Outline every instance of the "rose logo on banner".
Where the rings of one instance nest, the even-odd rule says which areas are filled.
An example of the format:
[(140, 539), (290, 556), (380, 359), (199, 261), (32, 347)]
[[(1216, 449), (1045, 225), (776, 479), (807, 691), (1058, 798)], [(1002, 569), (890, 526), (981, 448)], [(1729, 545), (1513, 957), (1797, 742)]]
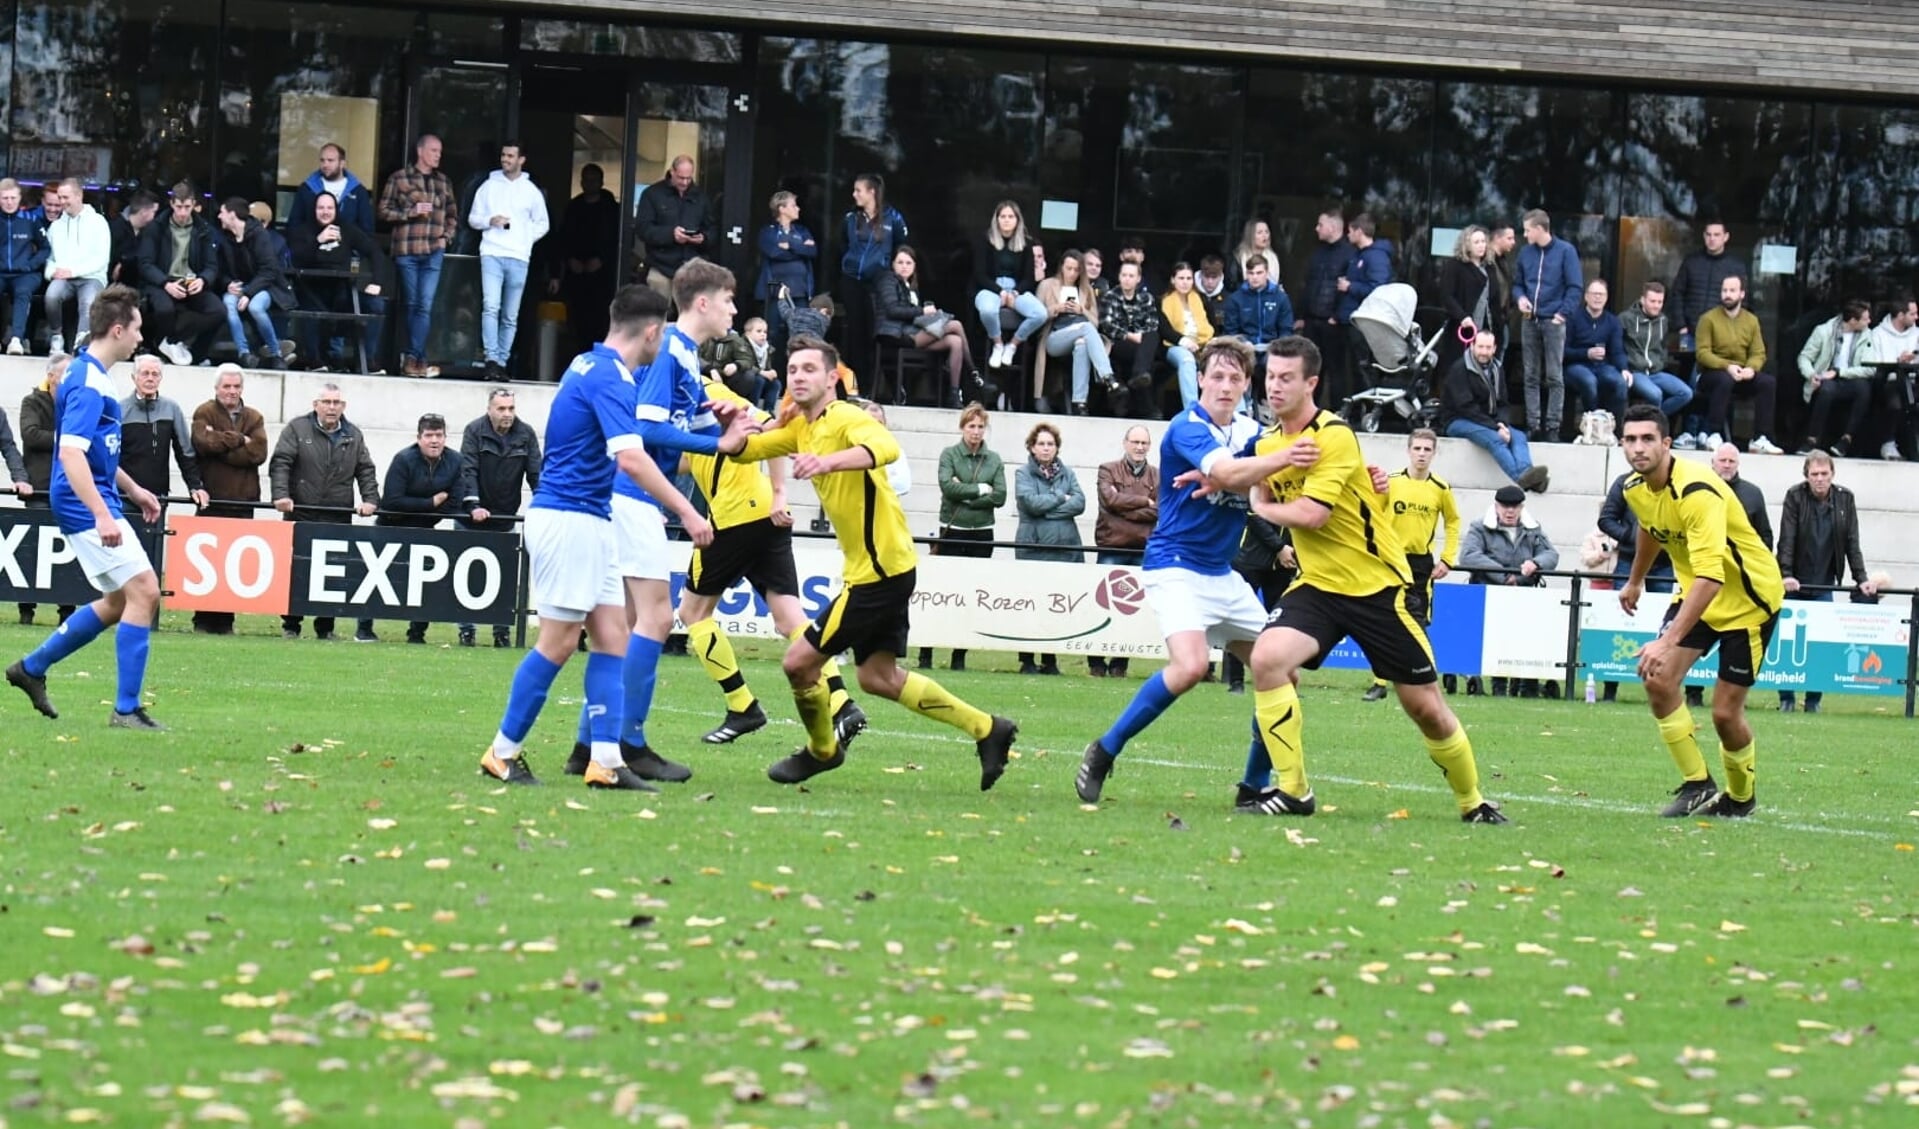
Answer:
[(1137, 575), (1127, 569), (1113, 569), (1098, 585), (1095, 591), (1095, 600), (1098, 605), (1126, 616), (1135, 615), (1140, 609), (1144, 600), (1144, 588)]

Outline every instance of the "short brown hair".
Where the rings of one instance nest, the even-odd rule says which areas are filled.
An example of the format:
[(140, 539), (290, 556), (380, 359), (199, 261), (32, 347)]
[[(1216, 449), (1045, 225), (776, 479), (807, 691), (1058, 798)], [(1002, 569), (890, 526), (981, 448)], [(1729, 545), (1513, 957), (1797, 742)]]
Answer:
[(835, 370), (839, 367), (840, 357), (838, 351), (833, 345), (818, 337), (803, 334), (791, 337), (788, 342), (786, 352), (789, 359), (796, 353), (806, 351), (816, 351), (820, 353), (825, 367), (830, 370)]
[(1361, 212), (1346, 223), (1349, 230), (1358, 230), (1369, 239), (1374, 237), (1376, 233), (1376, 221), (1370, 213)]
[(1551, 222), (1550, 215), (1542, 209), (1533, 209), (1524, 213), (1522, 220), (1522, 227), (1538, 227), (1551, 232)]
[(1431, 440), (1436, 446), (1438, 435), (1434, 429), (1427, 427), (1419, 427), (1412, 430), (1408, 436), (1408, 447), (1415, 440), (1424, 439)]
[(621, 332), (630, 334), (643, 332), (649, 324), (666, 321), (668, 310), (666, 299), (645, 285), (630, 284), (621, 288), (614, 297), (609, 308), (609, 319), (612, 327)]
[(1269, 344), (1267, 351), (1270, 357), (1297, 358), (1303, 361), (1304, 377), (1313, 378), (1321, 374), (1323, 361), (1321, 353), (1317, 345), (1306, 337), (1294, 334), (1277, 338)]
[(105, 339), (110, 337), (113, 329), (130, 326), (139, 312), (140, 297), (131, 287), (121, 284), (114, 284), (103, 289), (93, 302), (89, 312), (89, 334), (90, 338)]
[(1037, 439), (1042, 433), (1051, 434), (1055, 442), (1056, 449), (1063, 448), (1061, 434), (1055, 425), (1045, 420), (1037, 423), (1030, 429), (1025, 441), (1026, 450), (1032, 450), (1036, 443)]
[(1213, 359), (1220, 358), (1231, 364), (1250, 379), (1253, 375), (1255, 350), (1241, 338), (1223, 335), (1213, 337), (1200, 350), (1195, 360), (1198, 370), (1202, 373), (1208, 368)]
[(1642, 293), (1657, 294), (1665, 294), (1667, 289), (1664, 283), (1656, 280), (1649, 280), (1644, 285), (1642, 289)]
[(725, 291), (736, 291), (736, 279), (731, 270), (702, 258), (695, 257), (682, 264), (674, 274), (672, 281), (673, 305), (681, 310), (692, 305), (699, 297)]
[(989, 419), (987, 410), (980, 402), (971, 402), (964, 407), (958, 421), (959, 427), (962, 431), (968, 423), (977, 418), (983, 425), (987, 424)]
[(1250, 274), (1255, 264), (1265, 269), (1270, 265), (1263, 254), (1254, 253), (1248, 255), (1241, 265), (1244, 272)]

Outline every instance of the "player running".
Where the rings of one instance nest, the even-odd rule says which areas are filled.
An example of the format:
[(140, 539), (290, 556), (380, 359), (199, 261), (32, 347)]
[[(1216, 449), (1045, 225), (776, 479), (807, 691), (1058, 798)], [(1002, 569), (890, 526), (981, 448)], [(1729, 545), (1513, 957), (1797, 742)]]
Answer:
[[(1759, 538), (1732, 489), (1710, 467), (1673, 458), (1667, 420), (1654, 404), (1633, 404), (1626, 412), (1621, 445), (1635, 474), (1626, 483), (1623, 496), (1640, 524), (1633, 567), (1618, 600), (1628, 615), (1636, 612), (1648, 570), (1662, 548), (1671, 560), (1678, 585), (1657, 637), (1640, 649), (1638, 667), (1659, 732), (1683, 778), (1661, 815), (1675, 819), (1692, 815), (1744, 818), (1755, 810), (1755, 738), (1745, 714), (1745, 702), (1763, 662), (1785, 593), (1778, 562)], [(1712, 711), (1727, 779), (1725, 791), (1718, 791), (1695, 737), (1692, 717), (1683, 700), (1682, 680), (1693, 664), (1716, 646), (1720, 654)]]
[[(1400, 539), (1413, 579), (1406, 592), (1407, 609), (1424, 628), (1431, 629), (1433, 607), (1433, 581), (1446, 577), (1457, 558), (1461, 535), (1460, 519), (1451, 486), (1429, 471), (1437, 449), (1437, 433), (1428, 428), (1415, 428), (1408, 436), (1408, 466), (1388, 477), (1387, 506), (1393, 528)], [(1362, 697), (1368, 702), (1386, 698), (1389, 682), (1378, 678)], [(1444, 549), (1435, 556), (1434, 544), (1442, 518), (1445, 535)]]
[(50, 719), (60, 716), (47, 695), (45, 673), (110, 628), (115, 628), (117, 687), (110, 727), (159, 732), (166, 728), (148, 715), (141, 694), (159, 595), (157, 576), (143, 546), (122, 511), (121, 493), (137, 505), (148, 524), (160, 520), (160, 501), (120, 469), (122, 429), (119, 397), (107, 370), (133, 356), (142, 339), (139, 295), (125, 285), (112, 285), (102, 291), (89, 309), (88, 343), (73, 361), (55, 394), (57, 453), (51, 472), (50, 501), (55, 520), (84, 572), (103, 597), (76, 611), (35, 650), (6, 669), (7, 681), (24, 692), (38, 711)]
[(886, 482), (883, 466), (901, 456), (900, 448), (886, 428), (857, 407), (837, 400), (837, 350), (815, 337), (795, 336), (788, 345), (788, 380), (794, 409), (778, 426), (749, 438), (740, 459), (761, 460), (793, 455), (793, 476), (812, 480), (844, 558), (843, 585), (829, 606), (788, 648), (783, 663), (808, 740), (799, 750), (769, 767), (768, 776), (777, 783), (798, 783), (845, 763), (845, 743), (836, 736), (828, 691), (821, 678), (828, 656), (852, 649), (861, 687), (925, 717), (956, 727), (974, 739), (981, 766), (981, 791), (991, 789), (1006, 768), (1017, 725), (1010, 719), (988, 715), (953, 695), (923, 674), (901, 670), (896, 659), (906, 650), (917, 557), (899, 501)]

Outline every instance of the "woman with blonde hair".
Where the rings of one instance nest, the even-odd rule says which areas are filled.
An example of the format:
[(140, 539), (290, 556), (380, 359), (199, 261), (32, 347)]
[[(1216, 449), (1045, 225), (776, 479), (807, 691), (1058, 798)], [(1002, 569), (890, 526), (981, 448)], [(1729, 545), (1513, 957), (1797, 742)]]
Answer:
[(1091, 283), (1085, 278), (1082, 252), (1070, 249), (1062, 255), (1057, 274), (1040, 283), (1037, 294), (1049, 317), (1043, 348), (1035, 363), (1034, 388), (1035, 397), (1046, 397), (1046, 358), (1071, 356), (1072, 374), (1069, 391), (1071, 415), (1084, 416), (1093, 372), (1110, 391), (1116, 386), (1109, 354), (1098, 331), (1099, 305)]
[[(974, 240), (972, 282), (976, 290), (974, 303), (991, 350), (986, 364), (989, 369), (1015, 364), (1020, 347), (1044, 324), (1047, 312), (1033, 291), (1044, 276), (1043, 249), (1028, 236), (1021, 209), (1013, 200), (1003, 200), (995, 206), (993, 217), (983, 234)], [(1010, 309), (1020, 316), (1019, 323), (1009, 336), (1002, 311)]]
[(1448, 327), (1440, 342), (1438, 371), (1443, 374), (1458, 360), (1479, 330), (1486, 329), (1498, 333), (1499, 329), (1491, 324), (1495, 302), (1489, 258), (1490, 235), (1485, 227), (1473, 223), (1460, 231), (1452, 256), (1440, 263), (1438, 274), (1438, 288), (1449, 320)]
[(1238, 274), (1232, 285), (1244, 280), (1244, 264), (1249, 257), (1256, 256), (1261, 257), (1267, 262), (1269, 279), (1276, 283), (1281, 279), (1279, 259), (1272, 246), (1271, 228), (1267, 220), (1255, 218), (1247, 221), (1242, 230), (1242, 234), (1231, 260), (1234, 269)]

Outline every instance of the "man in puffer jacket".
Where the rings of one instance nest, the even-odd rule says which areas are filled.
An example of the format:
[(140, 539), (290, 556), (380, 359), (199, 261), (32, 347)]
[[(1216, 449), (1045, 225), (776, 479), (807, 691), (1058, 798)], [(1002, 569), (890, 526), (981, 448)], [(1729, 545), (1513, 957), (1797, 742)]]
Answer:
[(26, 351), (31, 300), (38, 288), (49, 252), (43, 213), (22, 206), (22, 189), (13, 178), (0, 179), (0, 291), (7, 299), (5, 306), (12, 313), (7, 334), (0, 336), (9, 355), (23, 355)]

